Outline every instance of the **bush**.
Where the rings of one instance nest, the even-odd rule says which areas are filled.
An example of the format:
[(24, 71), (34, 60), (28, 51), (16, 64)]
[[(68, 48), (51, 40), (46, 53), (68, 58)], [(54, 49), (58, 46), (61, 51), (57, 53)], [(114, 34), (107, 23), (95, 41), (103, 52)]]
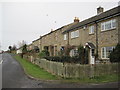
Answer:
[(70, 56), (62, 56), (61, 59), (62, 62), (70, 62), (71, 58)]
[(44, 57), (44, 58), (50, 61), (52, 61), (61, 62), (61, 58), (57, 56), (48, 56)]
[(75, 56), (71, 57), (71, 63), (80, 63), (80, 58), (78, 56)]
[(79, 45), (78, 48), (78, 56), (81, 64), (85, 64), (85, 50), (83, 46), (81, 45)]
[(71, 57), (69, 56), (61, 56), (63, 57), (55, 56), (45, 56), (44, 58), (50, 61), (58, 62), (62, 62), (73, 63), (78, 63), (80, 61), (78, 57), (78, 56)]
[(49, 56), (49, 52), (46, 50), (44, 50), (39, 53), (40, 58), (45, 58), (43, 57)]
[(112, 49), (114, 50), (110, 53), (110, 62), (113, 62), (111, 63), (116, 62), (120, 62), (120, 44), (116, 44), (118, 45), (114, 48), (116, 49)]

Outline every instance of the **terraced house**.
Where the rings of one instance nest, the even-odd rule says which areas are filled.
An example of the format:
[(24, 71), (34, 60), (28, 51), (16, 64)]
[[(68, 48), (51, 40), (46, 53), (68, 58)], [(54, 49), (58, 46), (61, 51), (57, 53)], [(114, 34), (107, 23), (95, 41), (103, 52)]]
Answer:
[[(40, 51), (46, 49), (50, 52), (50, 56), (56, 56), (60, 50), (64, 50), (64, 47), (67, 45), (75, 46), (73, 47), (75, 48), (70, 51), (70, 55), (72, 56), (76, 55), (77, 51), (77, 48), (80, 44), (84, 46), (84, 48), (88, 50), (88, 63), (91, 64), (95, 64), (95, 63), (100, 61), (101, 60), (105, 62), (109, 62), (109, 54), (118, 43), (120, 43), (120, 6), (114, 8), (104, 12), (104, 8), (100, 7), (97, 8), (97, 15), (87, 19), (83, 21), (79, 21), (79, 19), (77, 18), (74, 19), (74, 22), (68, 25), (62, 27), (45, 35), (40, 37), (37, 41), (39, 41), (39, 43), (35, 45), (37, 45), (39, 47)], [(95, 56), (99, 56), (98, 57), (95, 61)]]

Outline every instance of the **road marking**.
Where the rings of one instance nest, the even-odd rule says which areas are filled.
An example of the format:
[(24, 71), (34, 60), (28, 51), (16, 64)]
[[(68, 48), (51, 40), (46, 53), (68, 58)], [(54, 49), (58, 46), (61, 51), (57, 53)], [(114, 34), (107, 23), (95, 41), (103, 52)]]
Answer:
[(0, 64), (2, 64), (3, 60), (2, 61), (1, 59)]

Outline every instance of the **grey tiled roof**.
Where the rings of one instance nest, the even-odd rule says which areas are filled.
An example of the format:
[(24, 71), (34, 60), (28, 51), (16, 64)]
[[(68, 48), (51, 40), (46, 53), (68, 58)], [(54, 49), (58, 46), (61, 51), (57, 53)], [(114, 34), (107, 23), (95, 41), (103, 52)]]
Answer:
[(112, 16), (116, 15), (120, 15), (120, 6), (118, 6), (114, 8), (100, 14), (92, 17), (83, 21), (78, 23), (78, 24), (72, 26), (65, 31), (64, 30), (63, 34), (70, 31), (77, 29), (86, 25), (94, 22), (99, 22), (99, 21)]

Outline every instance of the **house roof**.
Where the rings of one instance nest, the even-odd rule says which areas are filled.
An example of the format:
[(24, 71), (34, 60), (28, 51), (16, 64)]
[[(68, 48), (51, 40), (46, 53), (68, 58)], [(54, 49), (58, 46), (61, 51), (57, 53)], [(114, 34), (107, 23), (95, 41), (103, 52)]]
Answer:
[(118, 6), (114, 8), (102, 13), (92, 17), (83, 21), (78, 23), (78, 24), (72, 26), (65, 31), (64, 30), (63, 34), (68, 32), (71, 31), (72, 31), (81, 27), (85, 26), (85, 25), (93, 23), (98, 22), (105, 19), (106, 18), (118, 15), (120, 15), (120, 6)]
[(34, 42), (40, 40), (40, 38), (37, 39), (31, 42)]
[(67, 27), (68, 25), (70, 27), (76, 24), (77, 23), (72, 22), (74, 23), (71, 23), (67, 25), (65, 25), (57, 29), (46, 34), (40, 37), (40, 39), (52, 33), (62, 29)]

